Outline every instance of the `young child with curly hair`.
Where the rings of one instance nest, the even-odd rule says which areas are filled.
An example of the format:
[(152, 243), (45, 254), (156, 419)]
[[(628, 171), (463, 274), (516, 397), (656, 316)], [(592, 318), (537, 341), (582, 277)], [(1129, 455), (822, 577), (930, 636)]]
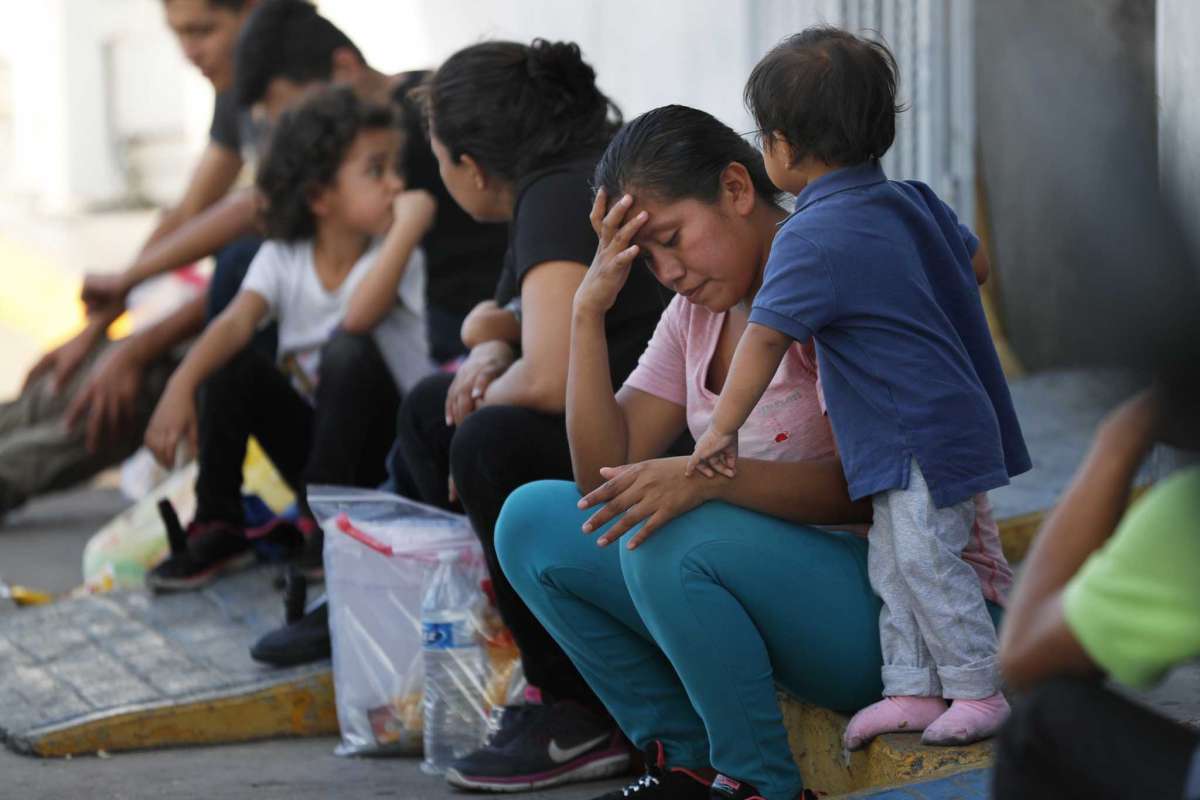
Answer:
[[(400, 398), (396, 380), (408, 386), (430, 371), (422, 314), (424, 270), (419, 249), (402, 250), (408, 265), (393, 264), (397, 249), (379, 247), (385, 231), (391, 240), (405, 231), (390, 229), (422, 214), (406, 204), (428, 202), (418, 193), (405, 193), (396, 166), (403, 139), (388, 108), (361, 102), (348, 87), (321, 90), (280, 118), (256, 182), (267, 203), (262, 216), (269, 238), (256, 255), (234, 301), (211, 324), (172, 377), (152, 418), (144, 441), (161, 463), (172, 464), (179, 444), (188, 443), (198, 456), (197, 510), (185, 543), (147, 576), (148, 585), (159, 590), (193, 589), (254, 559), (245, 531), (240, 491), (247, 437), (255, 435), (285, 480), (302, 498), (305, 484), (320, 482), (371, 486), (385, 477), (385, 459)], [(276, 365), (248, 346), (255, 331), (269, 319), (279, 324)], [(349, 315), (374, 321), (366, 335), (341, 330)], [(316, 529), (308, 517), (302, 528)]]

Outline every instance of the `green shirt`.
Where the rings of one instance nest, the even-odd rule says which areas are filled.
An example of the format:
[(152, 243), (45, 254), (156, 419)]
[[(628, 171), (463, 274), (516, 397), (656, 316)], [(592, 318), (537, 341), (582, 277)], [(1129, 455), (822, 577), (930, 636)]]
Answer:
[(1156, 682), (1173, 666), (1200, 656), (1200, 468), (1191, 468), (1172, 476), (1155, 487), (1126, 513), (1112, 538), (1088, 560), (1068, 584), (1063, 598), (1066, 623), (1098, 666), (1123, 684), (1140, 688)]

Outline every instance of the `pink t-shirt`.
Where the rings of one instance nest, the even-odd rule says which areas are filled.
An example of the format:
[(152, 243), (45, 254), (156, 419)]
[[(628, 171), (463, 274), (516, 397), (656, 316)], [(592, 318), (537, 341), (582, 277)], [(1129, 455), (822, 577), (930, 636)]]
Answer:
[[(719, 395), (706, 388), (707, 376), (726, 316), (689, 303), (677, 295), (665, 310), (650, 341), (625, 385), (684, 407), (691, 436), (698, 437), (708, 428)], [(739, 432), (739, 457), (779, 461), (800, 461), (831, 457), (837, 452), (831, 427), (824, 411), (814, 353), (810, 345), (792, 344), (765, 393)], [(986, 494), (976, 495), (976, 523), (962, 557), (977, 571), (985, 598), (1004, 606), (1013, 575), (1000, 547), (999, 532)], [(867, 525), (836, 526), (865, 537)]]

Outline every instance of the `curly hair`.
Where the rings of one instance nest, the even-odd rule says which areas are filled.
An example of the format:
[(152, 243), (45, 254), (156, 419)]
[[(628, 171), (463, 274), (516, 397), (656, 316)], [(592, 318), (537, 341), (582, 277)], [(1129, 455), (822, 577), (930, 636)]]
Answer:
[(265, 156), (259, 169), (256, 184), (267, 200), (263, 218), (268, 237), (288, 241), (307, 239), (315, 235), (316, 223), (310, 204), (313, 193), (333, 183), (340, 166), (357, 135), (364, 130), (396, 128), (394, 116), (389, 107), (362, 102), (349, 87), (337, 86), (318, 90), (296, 107), (284, 113), (276, 124)]

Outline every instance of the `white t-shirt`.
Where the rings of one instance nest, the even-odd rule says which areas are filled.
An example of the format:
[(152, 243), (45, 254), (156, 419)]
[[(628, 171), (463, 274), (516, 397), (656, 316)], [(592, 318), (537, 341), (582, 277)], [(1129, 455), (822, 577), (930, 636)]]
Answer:
[[(316, 271), (311, 240), (292, 243), (270, 240), (261, 246), (250, 265), (240, 288), (260, 295), (268, 304), (268, 318), (278, 322), (277, 363), (290, 374), (298, 392), (312, 399), (317, 383), (321, 349), (343, 319), (354, 291), (373, 265), (379, 250), (380, 239), (372, 242), (337, 289), (331, 292), (322, 285)], [(398, 287), (396, 307), (375, 327), (374, 336), (397, 384), (405, 391), (432, 371), (424, 320), (425, 265), (423, 251), (416, 249)]]

